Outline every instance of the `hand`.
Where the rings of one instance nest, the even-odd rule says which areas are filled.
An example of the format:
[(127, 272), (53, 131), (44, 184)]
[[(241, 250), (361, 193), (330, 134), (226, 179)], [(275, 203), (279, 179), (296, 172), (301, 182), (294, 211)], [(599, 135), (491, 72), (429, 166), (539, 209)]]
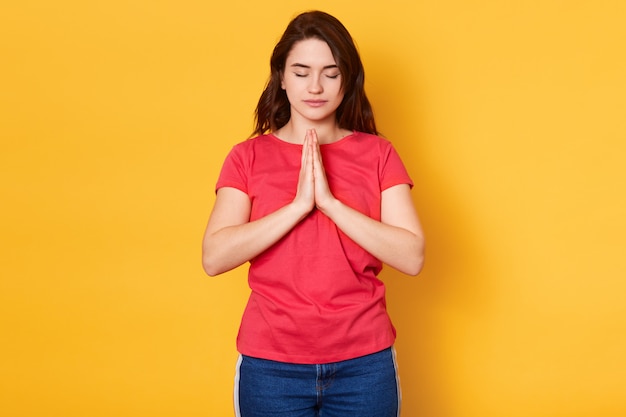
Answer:
[(306, 137), (304, 141), (310, 143), (313, 167), (314, 187), (314, 192), (315, 206), (323, 212), (335, 201), (335, 198), (330, 190), (325, 172), (318, 139), (315, 129), (308, 129)]
[(314, 172), (313, 151), (313, 143), (307, 130), (302, 149), (301, 168), (299, 176), (296, 195), (293, 201), (294, 204), (301, 206), (304, 213), (309, 213), (315, 206)]

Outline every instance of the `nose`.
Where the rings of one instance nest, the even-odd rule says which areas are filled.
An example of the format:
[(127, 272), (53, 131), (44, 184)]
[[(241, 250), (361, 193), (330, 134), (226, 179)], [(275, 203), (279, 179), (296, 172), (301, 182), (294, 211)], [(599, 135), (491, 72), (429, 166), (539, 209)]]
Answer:
[(315, 94), (319, 94), (323, 92), (323, 87), (321, 81), (321, 77), (320, 75), (316, 75), (311, 77), (310, 78), (311, 82), (310, 83), (308, 89), (310, 93)]

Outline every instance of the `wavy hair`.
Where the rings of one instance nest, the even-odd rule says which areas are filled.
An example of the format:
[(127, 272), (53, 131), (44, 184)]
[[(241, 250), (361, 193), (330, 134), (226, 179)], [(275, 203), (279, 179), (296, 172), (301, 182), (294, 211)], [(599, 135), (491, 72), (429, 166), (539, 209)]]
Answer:
[(256, 107), (255, 116), (255, 129), (252, 135), (260, 135), (282, 128), (291, 118), (290, 105), (286, 93), (281, 87), (281, 80), (284, 72), (287, 57), (296, 42), (310, 39), (318, 39), (327, 43), (340, 71), (344, 96), (342, 102), (336, 111), (336, 119), (340, 128), (374, 134), (378, 134), (376, 127), (372, 108), (364, 90), (365, 73), (358, 50), (350, 34), (340, 21), (327, 13), (319, 11), (309, 11), (299, 15), (291, 21), (273, 51), (270, 61), (270, 77)]

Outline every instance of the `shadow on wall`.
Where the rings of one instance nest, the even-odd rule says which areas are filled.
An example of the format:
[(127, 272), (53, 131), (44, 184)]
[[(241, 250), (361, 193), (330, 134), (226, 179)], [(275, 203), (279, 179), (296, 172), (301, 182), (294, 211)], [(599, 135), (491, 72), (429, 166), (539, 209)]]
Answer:
[[(486, 258), (478, 229), (473, 226), (470, 209), (456, 191), (460, 186), (445, 178), (445, 167), (437, 166), (433, 159), (445, 159), (446, 148), (437, 147), (437, 126), (430, 126), (425, 114), (429, 104), (422, 87), (428, 80), (420, 77), (418, 69), (407, 67), (401, 56), (393, 56), (390, 50), (377, 50), (372, 54), (377, 62), (367, 68), (368, 94), (374, 108), (378, 126), (384, 136), (393, 142), (414, 181), (413, 196), (425, 232), (427, 245), (425, 266), (419, 277), (408, 277), (386, 266), (380, 276), (386, 284), (388, 309), (398, 332), (397, 347), (403, 394), (403, 409), (411, 415), (427, 415), (446, 416), (451, 413), (446, 409), (448, 380), (454, 371), (447, 359), (450, 345), (454, 345), (447, 323), (451, 317), (463, 316), (470, 320), (479, 320), (485, 308), (493, 299), (485, 279)], [(434, 149), (438, 158), (430, 156), (428, 149)], [(463, 353), (455, 350), (455, 358)]]

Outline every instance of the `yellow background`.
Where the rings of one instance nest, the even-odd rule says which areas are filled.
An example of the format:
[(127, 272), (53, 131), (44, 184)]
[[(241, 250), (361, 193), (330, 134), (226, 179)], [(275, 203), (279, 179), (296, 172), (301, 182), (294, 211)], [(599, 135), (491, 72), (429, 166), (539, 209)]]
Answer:
[(626, 191), (626, 24), (626, 3), (620, 0), (496, 0), (228, 1), (62, 1), (20, 0), (0, 5), (0, 331), (0, 414), (4, 416), (231, 416), (236, 332), (247, 295), (244, 267), (217, 278), (204, 277), (200, 262), (200, 240), (214, 198), (213, 187), (226, 152), (251, 132), (253, 109), (267, 77), (270, 51), (288, 22), (298, 11), (320, 8), (339, 17), (357, 40), (367, 71), (367, 87), (382, 133), (395, 143), (416, 183), (413, 194), (428, 237), (427, 264), (420, 278), (411, 278), (385, 269), (390, 311), (400, 334), (397, 343), (404, 397), (403, 417), (614, 417), (626, 415)]

